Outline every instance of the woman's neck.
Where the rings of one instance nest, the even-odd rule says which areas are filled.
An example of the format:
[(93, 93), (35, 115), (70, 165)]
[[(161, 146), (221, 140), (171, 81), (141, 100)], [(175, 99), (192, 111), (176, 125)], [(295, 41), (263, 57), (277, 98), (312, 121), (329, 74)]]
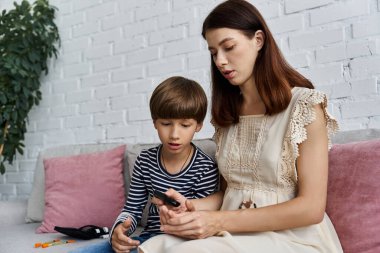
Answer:
[(240, 88), (242, 97), (243, 97), (243, 101), (240, 113), (240, 115), (252, 115), (265, 114), (266, 111), (264, 102), (262, 101), (261, 97), (258, 92), (257, 87), (252, 79), (252, 82), (247, 83), (241, 86)]

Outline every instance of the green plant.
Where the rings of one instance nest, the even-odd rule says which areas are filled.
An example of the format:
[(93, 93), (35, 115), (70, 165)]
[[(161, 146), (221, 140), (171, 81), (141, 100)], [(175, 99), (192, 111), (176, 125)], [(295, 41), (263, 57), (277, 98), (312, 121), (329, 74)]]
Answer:
[(34, 105), (38, 105), (42, 97), (40, 90), (40, 77), (43, 71), (47, 75), (48, 71), (47, 60), (53, 56), (57, 57), (58, 48), (60, 41), (58, 30), (54, 22), (54, 17), (56, 8), (49, 5), (48, 0), (37, 0), (32, 4), (25, 0), (18, 4), (14, 1), (14, 9), (7, 11), (3, 10), (0, 17), (0, 132), (0, 170), (1, 174), (5, 173), (5, 162), (12, 164), (17, 152), (22, 155), (24, 146), (23, 142), (28, 118), (28, 113)]

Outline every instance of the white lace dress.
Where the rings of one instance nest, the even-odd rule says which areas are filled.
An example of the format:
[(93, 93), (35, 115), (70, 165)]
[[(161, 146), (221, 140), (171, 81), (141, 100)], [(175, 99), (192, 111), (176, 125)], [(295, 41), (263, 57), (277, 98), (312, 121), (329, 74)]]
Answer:
[[(284, 112), (271, 116), (262, 115), (240, 116), (240, 123), (224, 129), (217, 129), (215, 136), (217, 147), (216, 157), (220, 171), (227, 182), (227, 186), (221, 210), (235, 210), (241, 208), (250, 208), (267, 206), (287, 201), (295, 197), (297, 192), (297, 174), (295, 166), (298, 155), (298, 145), (307, 139), (305, 126), (315, 120), (314, 105), (321, 104), (324, 110), (329, 135), (337, 130), (337, 123), (326, 111), (327, 101), (326, 96), (321, 92), (304, 88), (292, 88), (293, 97), (290, 104)], [(300, 228), (277, 231), (233, 234), (223, 231), (219, 235), (200, 240), (186, 240), (168, 235), (161, 235), (153, 238), (144, 243), (141, 248), (145, 253), (190, 252), (274, 252), (331, 253), (343, 252), (334, 228), (326, 214), (323, 221), (318, 224)]]

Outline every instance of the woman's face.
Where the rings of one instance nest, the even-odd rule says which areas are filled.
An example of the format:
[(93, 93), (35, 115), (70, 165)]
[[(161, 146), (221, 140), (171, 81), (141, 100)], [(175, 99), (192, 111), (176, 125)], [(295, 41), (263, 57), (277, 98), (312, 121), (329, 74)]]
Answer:
[(253, 37), (249, 38), (239, 30), (227, 28), (219, 28), (207, 30), (205, 35), (209, 50), (215, 64), (223, 76), (233, 85), (238, 85), (238, 86), (253, 82), (253, 70), (258, 53), (263, 44), (263, 34), (261, 30), (257, 31)]

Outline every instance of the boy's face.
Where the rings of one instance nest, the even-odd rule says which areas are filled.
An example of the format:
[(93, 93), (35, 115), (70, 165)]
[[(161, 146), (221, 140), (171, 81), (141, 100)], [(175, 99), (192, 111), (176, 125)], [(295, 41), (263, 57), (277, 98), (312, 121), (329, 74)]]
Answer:
[(154, 120), (154, 125), (157, 130), (160, 139), (163, 145), (163, 150), (169, 154), (179, 154), (183, 152), (188, 152), (191, 142), (195, 133), (199, 131), (202, 127), (202, 123), (198, 123), (195, 119), (159, 119)]

